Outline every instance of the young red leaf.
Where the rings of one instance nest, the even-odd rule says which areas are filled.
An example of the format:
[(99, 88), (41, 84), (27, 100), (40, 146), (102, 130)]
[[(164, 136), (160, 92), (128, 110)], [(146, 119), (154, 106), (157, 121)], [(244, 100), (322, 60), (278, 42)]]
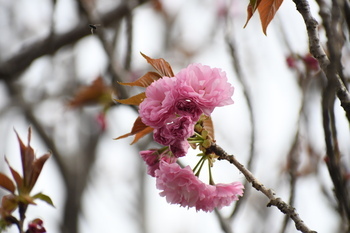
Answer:
[(2, 217), (4, 218), (11, 215), (12, 212), (17, 208), (18, 204), (18, 198), (14, 194), (10, 194), (2, 197), (0, 211), (0, 217)]
[(170, 65), (168, 62), (161, 58), (159, 59), (153, 59), (149, 57), (142, 53), (141, 54), (147, 61), (150, 64), (163, 76), (172, 77), (174, 77), (174, 74)]
[(91, 85), (82, 87), (76, 93), (74, 98), (67, 103), (68, 106), (72, 108), (79, 107), (86, 105), (97, 104), (101, 103), (107, 105), (111, 100), (110, 95), (111, 97), (112, 90), (110, 87), (105, 84), (102, 78), (103, 77), (98, 77), (97, 79), (93, 81)]
[(261, 0), (261, 2), (258, 7), (258, 9), (262, 26), (264, 34), (266, 35), (266, 31), (269, 24), (271, 22), (275, 15), (277, 11), (281, 5), (283, 1), (284, 0)]
[(135, 105), (139, 105), (146, 97), (146, 96), (145, 92), (141, 92), (143, 93), (138, 94), (127, 99), (114, 99), (115, 101), (120, 103), (122, 104)]
[(147, 72), (147, 73), (135, 81), (130, 83), (123, 83), (119, 82), (119, 84), (124, 85), (132, 86), (147, 87), (154, 81), (155, 81), (161, 78), (161, 77), (162, 76), (155, 72)]
[(14, 193), (15, 190), (15, 186), (12, 180), (4, 174), (2, 173), (0, 173), (0, 187), (1, 187), (7, 190), (12, 193)]
[(114, 139), (115, 140), (117, 140), (122, 138), (126, 138), (126, 137), (134, 135), (146, 129), (147, 128), (151, 128), (153, 132), (153, 129), (152, 128), (148, 126), (143, 123), (140, 117), (138, 117), (135, 121), (132, 129), (131, 132)]
[(6, 157), (5, 160), (7, 164), (10, 169), (12, 176), (14, 179), (17, 185), (17, 188), (19, 192), (21, 192), (23, 185), (23, 180), (19, 173), (11, 167)]
[(49, 154), (45, 154), (45, 155), (37, 159), (35, 156), (33, 148), (30, 146), (31, 134), (31, 128), (29, 128), (28, 131), (28, 146), (25, 146), (24, 144), (17, 133), (16, 131), (16, 133), (20, 146), (22, 164), (23, 172), (23, 179), (20, 179), (19, 174), (12, 169), (11, 170), (11, 171), (17, 183), (17, 181), (22, 184), (22, 187), (18, 187), (19, 192), (25, 194), (29, 194), (36, 182), (44, 164), (49, 157), (50, 155)]
[(246, 27), (249, 21), (255, 12), (259, 5), (261, 1), (262, 0), (250, 0), (250, 3), (248, 4), (247, 11), (247, 18), (246, 22), (244, 26), (244, 28)]
[(131, 145), (135, 143), (140, 139), (146, 135), (152, 132), (153, 132), (154, 129), (148, 126), (146, 128), (139, 132), (135, 134), (135, 137), (131, 144)]
[(45, 163), (50, 156), (50, 154), (44, 154), (44, 155), (37, 159), (35, 159), (32, 165), (32, 171), (30, 179), (29, 188), (30, 191), (34, 186), (40, 174)]
[(45, 202), (53, 207), (55, 207), (50, 197), (42, 193), (39, 193), (31, 197), (35, 200), (36, 199), (37, 199), (41, 200)]
[(21, 160), (22, 164), (23, 174), (23, 185), (24, 187), (28, 187), (30, 182), (30, 178), (32, 173), (32, 165), (35, 158), (34, 150), (33, 149), (30, 145), (31, 135), (31, 128), (29, 128), (28, 131), (28, 146), (25, 146), (21, 139), (16, 131), (15, 132), (20, 145)]

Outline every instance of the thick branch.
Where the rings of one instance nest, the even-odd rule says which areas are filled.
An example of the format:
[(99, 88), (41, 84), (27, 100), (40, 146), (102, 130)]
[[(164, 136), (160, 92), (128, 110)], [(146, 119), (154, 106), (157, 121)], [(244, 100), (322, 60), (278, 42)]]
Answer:
[(270, 200), (266, 207), (276, 206), (281, 212), (288, 215), (295, 223), (296, 229), (304, 233), (316, 233), (316, 231), (310, 230), (302, 220), (299, 216), (294, 207), (289, 205), (280, 198), (275, 196), (275, 194), (272, 190), (267, 188), (247, 169), (232, 155), (228, 155), (223, 149), (214, 143), (207, 149), (207, 153), (214, 153), (218, 156), (218, 160), (226, 160), (237, 167), (242, 173), (244, 175), (248, 182), (250, 182), (255, 189), (261, 192)]
[(320, 44), (320, 42), (317, 29), (318, 23), (311, 14), (309, 4), (307, 0), (292, 0), (296, 5), (297, 9), (303, 17), (306, 27), (308, 35), (309, 41), (309, 46), (310, 52), (318, 61), (322, 70), (325, 74), (328, 80), (334, 82), (337, 89), (337, 95), (340, 101), (341, 101), (341, 105), (345, 111), (349, 122), (350, 122), (350, 94), (347, 89), (343, 82), (337, 73), (332, 72), (332, 70), (329, 66), (332, 61), (330, 61)]

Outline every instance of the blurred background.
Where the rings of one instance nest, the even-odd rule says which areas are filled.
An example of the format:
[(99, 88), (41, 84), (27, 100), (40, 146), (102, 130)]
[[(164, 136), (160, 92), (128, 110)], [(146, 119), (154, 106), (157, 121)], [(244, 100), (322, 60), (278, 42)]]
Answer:
[[(138, 114), (135, 107), (114, 103), (109, 97), (124, 99), (143, 91), (139, 88), (119, 86), (117, 81), (128, 82), (135, 80), (153, 69), (140, 54), (141, 52), (153, 58), (163, 58), (170, 63), (175, 73), (193, 63), (200, 63), (222, 69), (235, 89), (233, 105), (217, 108), (212, 115), (218, 144), (229, 154), (233, 154), (266, 186), (273, 189), (278, 196), (295, 207), (307, 226), (320, 233), (345, 232), (343, 217), (333, 192), (333, 184), (326, 166), (326, 150), (322, 120), (322, 92), (327, 82), (315, 60), (309, 55), (307, 34), (304, 22), (292, 1), (284, 1), (267, 31), (267, 37), (263, 34), (258, 14), (254, 15), (245, 29), (248, 1), (234, 0), (50, 0), (0, 0), (0, 172), (11, 174), (4, 160), (5, 155), (15, 169), (20, 170), (20, 152), (14, 128), (25, 143), (29, 125), (33, 130), (31, 144), (38, 157), (51, 150), (52, 154), (34, 189), (51, 196), (56, 208), (39, 201), (37, 206), (30, 206), (26, 219), (41, 218), (48, 233), (103, 232), (153, 233), (220, 232), (254, 233), (297, 232), (293, 223), (275, 207), (266, 207), (269, 200), (247, 184), (244, 198), (230, 206), (214, 213), (205, 213), (168, 204), (155, 187), (155, 179), (146, 175), (145, 165), (138, 155), (139, 150), (158, 147), (148, 136), (131, 146), (132, 138), (117, 140), (112, 139), (129, 132)], [(339, 101), (335, 99), (334, 114), (339, 150), (342, 157), (340, 167), (347, 178), (344, 187), (348, 188), (350, 149), (349, 125)], [(212, 169), (216, 183), (238, 181), (245, 182), (244, 176), (232, 165), (225, 161), (217, 161)], [(342, 49), (343, 75), (348, 79), (350, 74), (348, 32), (344, 27), (345, 42)], [(194, 151), (180, 161), (193, 167), (198, 160)], [(318, 3), (310, 0), (311, 10), (316, 19), (321, 22)], [(327, 38), (321, 23), (319, 27), (322, 45), (326, 43)], [(8, 232), (19, 232), (13, 226)], [(0, 190), (0, 196), (7, 194), (4, 190)]]

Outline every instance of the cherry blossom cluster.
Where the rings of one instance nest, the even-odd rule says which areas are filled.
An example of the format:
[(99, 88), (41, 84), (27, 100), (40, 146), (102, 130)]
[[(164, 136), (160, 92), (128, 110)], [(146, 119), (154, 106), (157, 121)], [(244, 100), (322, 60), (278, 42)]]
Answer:
[[(203, 183), (197, 176), (200, 170), (195, 174), (189, 166), (182, 168), (176, 163), (177, 159), (186, 155), (190, 146), (195, 144), (196, 139), (202, 138), (195, 129), (202, 116), (209, 116), (216, 107), (228, 105), (233, 103), (232, 96), (235, 89), (228, 83), (226, 73), (217, 68), (213, 68), (199, 64), (191, 64), (173, 77), (162, 77), (148, 86), (145, 93), (146, 97), (139, 107), (139, 113), (143, 123), (153, 128), (153, 137), (156, 142), (164, 146), (162, 149), (152, 149), (139, 152), (141, 156), (148, 166), (148, 174), (156, 178), (156, 187), (161, 190), (160, 196), (165, 196), (167, 201), (172, 204), (178, 204), (184, 207), (195, 207), (196, 210), (211, 211), (215, 208), (220, 208), (230, 205), (234, 200), (238, 200), (238, 196), (243, 196), (243, 185), (239, 182), (234, 182), (230, 184), (216, 184), (210, 179), (210, 184)], [(206, 160), (211, 164), (215, 157), (202, 152), (201, 164)]]

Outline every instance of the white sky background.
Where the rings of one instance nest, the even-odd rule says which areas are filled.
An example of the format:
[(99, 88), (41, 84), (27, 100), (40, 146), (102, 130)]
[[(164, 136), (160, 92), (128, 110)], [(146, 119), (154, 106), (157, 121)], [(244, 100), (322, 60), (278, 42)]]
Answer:
[[(246, 7), (248, 1), (234, 0), (232, 4), (234, 19), (232, 31), (242, 63), (243, 71), (253, 94), (252, 99), (256, 117), (257, 136), (254, 175), (267, 186), (275, 190), (286, 202), (289, 196), (288, 176), (281, 176), (281, 170), (290, 144), (295, 132), (297, 116), (300, 103), (300, 94), (296, 81), (296, 77), (286, 66), (285, 59), (288, 52), (281, 39), (281, 27), (288, 35), (288, 39), (294, 52), (305, 54), (307, 50), (307, 40), (305, 26), (292, 1), (285, 1), (267, 30), (268, 37), (262, 33), (258, 14), (254, 15), (247, 27), (243, 29), (246, 18)], [(232, 66), (230, 57), (223, 39), (223, 21), (214, 26), (218, 31), (208, 44), (207, 42), (216, 14), (216, 8), (221, 1), (209, 0), (176, 1), (162, 0), (169, 14), (177, 14), (176, 30), (178, 39), (186, 49), (200, 49), (199, 53), (190, 60), (181, 62), (181, 58), (169, 53), (163, 54), (161, 37), (156, 36), (164, 32), (164, 24), (160, 23), (160, 18), (148, 4), (134, 11), (134, 36), (133, 65), (135, 69), (151, 68), (139, 54), (139, 50), (153, 58), (163, 57), (172, 64), (175, 73), (192, 62), (196, 62), (220, 68), (225, 71), (235, 89), (233, 105), (216, 109), (213, 114), (217, 143), (229, 153), (235, 154), (241, 162), (245, 163), (249, 153), (250, 123), (241, 85), (236, 78)], [(99, 155), (83, 200), (83, 214), (80, 225), (81, 232), (140, 232), (134, 224), (130, 208), (133, 197), (135, 172), (140, 163), (135, 146), (129, 146), (131, 139), (113, 141), (112, 138), (128, 133), (137, 115), (127, 107), (119, 107), (107, 113), (108, 128), (99, 145)], [(165, 198), (160, 197), (153, 178), (147, 176), (147, 219), (148, 232), (152, 233), (221, 232), (216, 216), (212, 213), (204, 213), (167, 204)], [(319, 178), (323, 181), (330, 190), (331, 185), (325, 165), (320, 164), (320, 178), (313, 176), (302, 178), (298, 181), (297, 196), (295, 206), (301, 217), (309, 227), (320, 233), (334, 232), (338, 219), (328, 203), (320, 193)], [(42, 218), (49, 233), (58, 233), (64, 198), (64, 190), (54, 163), (51, 158), (46, 165), (35, 189), (51, 196), (57, 208), (52, 208), (44, 204), (29, 208), (28, 219), (38, 217)], [(96, 37), (91, 35), (79, 42), (75, 47), (78, 78), (88, 84), (106, 68), (106, 57)], [(22, 139), (26, 140), (26, 131), (28, 126), (20, 116), (0, 123), (0, 155), (6, 155), (14, 166), (19, 169), (19, 153), (17, 141), (12, 129), (16, 128)], [(47, 21), (51, 13), (50, 6), (43, 0), (34, 0), (35, 6), (41, 5), (40, 17), (30, 0), (19, 0), (17, 6), (21, 13), (26, 12), (18, 20), (26, 35), (44, 36), (46, 31), (29, 25)], [(72, 0), (59, 0), (56, 13), (57, 31), (69, 30), (78, 19), (74, 17), (75, 13), (72, 9)], [(230, 182), (244, 179), (237, 169), (223, 161), (215, 164), (213, 172), (216, 182)], [(250, 220), (252, 216), (258, 214), (248, 207), (241, 211), (233, 226), (235, 233), (260, 232)], [(32, 86), (47, 78), (39, 75), (51, 63), (40, 57), (31, 67), (26, 74), (23, 82)], [(46, 113), (42, 118), (47, 120), (67, 122), (72, 116), (64, 110), (62, 103), (48, 102), (47, 106), (55, 110), (57, 114)], [(343, 117), (343, 111), (339, 108), (337, 112), (342, 125), (339, 129), (340, 147), (349, 154), (349, 136), (347, 124)], [(271, 226), (271, 232), (278, 232), (282, 222), (283, 214), (273, 207), (269, 208), (262, 206), (261, 210), (272, 212), (271, 218), (276, 219), (276, 225)], [(319, 148), (324, 149), (323, 134), (321, 126), (321, 118), (314, 118), (314, 138), (319, 144)], [(34, 131), (32, 145), (40, 156), (49, 149), (42, 146)], [(13, 42), (4, 55), (8, 55), (17, 50), (21, 41)], [(55, 93), (59, 87), (59, 82), (54, 80), (46, 88)], [(252, 190), (251, 201), (264, 198), (262, 194)], [(0, 93), (0, 107), (7, 101), (1, 88)], [(193, 166), (196, 162), (193, 155), (184, 160)], [(317, 7), (311, 2), (313, 14), (317, 16)], [(0, 0), (0, 7), (6, 8), (6, 0)], [(57, 60), (64, 62), (67, 56), (62, 54)], [(296, 232), (294, 225), (290, 223), (289, 232)], [(320, 109), (316, 107), (314, 116), (320, 115)], [(106, 9), (112, 1), (106, 1), (106, 6), (100, 7)], [(230, 208), (224, 208), (222, 213), (229, 213)], [(0, 171), (6, 170), (0, 162)], [(4, 114), (1, 118), (10, 118)], [(15, 228), (8, 232), (16, 232)]]

